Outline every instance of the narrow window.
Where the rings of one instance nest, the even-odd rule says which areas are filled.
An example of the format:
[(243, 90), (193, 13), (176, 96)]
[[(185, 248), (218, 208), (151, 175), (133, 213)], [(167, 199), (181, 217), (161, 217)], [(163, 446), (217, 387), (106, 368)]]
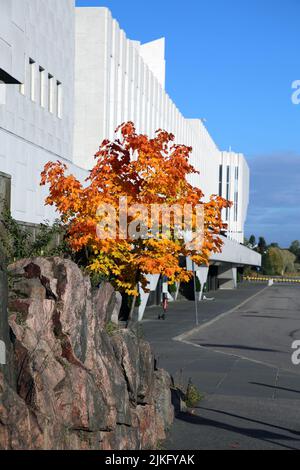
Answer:
[(238, 192), (235, 192), (234, 209), (234, 221), (237, 222), (238, 218)]
[[(227, 165), (226, 183), (226, 199), (229, 200), (230, 188), (230, 167), (231, 166)], [(226, 208), (226, 220), (228, 220), (229, 216), (229, 208)]]
[(45, 108), (45, 70), (43, 67), (39, 67), (39, 76), (40, 94), (40, 103), (41, 107)]
[(222, 197), (222, 186), (223, 170), (223, 165), (219, 165), (219, 196)]
[(48, 109), (50, 113), (53, 113), (53, 109), (54, 105), (53, 101), (54, 99), (54, 79), (52, 75), (50, 74), (48, 74)]
[(237, 222), (238, 218), (238, 184), (239, 170), (237, 166), (235, 168), (235, 182), (234, 199), (234, 221)]
[(62, 86), (61, 82), (57, 81), (57, 114), (58, 118), (62, 119)]
[(36, 91), (36, 65), (34, 60), (30, 59), (29, 58), (30, 72), (30, 97), (32, 101), (35, 101), (36, 95), (35, 97)]

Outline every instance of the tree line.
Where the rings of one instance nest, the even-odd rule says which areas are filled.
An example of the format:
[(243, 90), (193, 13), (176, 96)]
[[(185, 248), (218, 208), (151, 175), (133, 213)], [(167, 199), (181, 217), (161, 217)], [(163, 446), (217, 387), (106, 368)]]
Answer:
[(278, 243), (272, 242), (274, 243), (267, 244), (265, 237), (260, 236), (257, 241), (255, 235), (251, 235), (249, 239), (245, 239), (245, 245), (261, 254), (262, 256), (262, 270), (263, 274), (272, 275), (283, 275), (286, 273), (295, 273), (300, 270), (300, 241), (296, 240), (292, 242), (289, 248), (281, 248)]

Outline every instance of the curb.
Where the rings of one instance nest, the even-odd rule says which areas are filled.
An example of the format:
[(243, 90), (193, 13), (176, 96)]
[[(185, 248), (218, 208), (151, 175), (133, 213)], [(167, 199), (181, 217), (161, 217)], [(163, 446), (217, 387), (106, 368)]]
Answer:
[(185, 342), (185, 340), (194, 334), (209, 326), (213, 324), (217, 321), (223, 318), (239, 309), (239, 308), (259, 295), (271, 286), (266, 286), (266, 287), (246, 299), (242, 302), (231, 309), (217, 316), (211, 320), (188, 331), (172, 338), (173, 341)]

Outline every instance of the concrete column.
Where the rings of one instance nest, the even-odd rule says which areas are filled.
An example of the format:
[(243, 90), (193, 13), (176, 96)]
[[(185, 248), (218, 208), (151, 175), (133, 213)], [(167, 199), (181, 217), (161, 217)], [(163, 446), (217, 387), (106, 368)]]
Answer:
[[(138, 309), (138, 321), (142, 321), (147, 303), (149, 297), (149, 293), (144, 292), (144, 291), (140, 285), (139, 288), (141, 301), (140, 305)], [(151, 291), (155, 291), (160, 276), (158, 275), (146, 275), (146, 276), (148, 283), (147, 288)]]
[(201, 301), (203, 296), (203, 292), (204, 284), (206, 283), (208, 275), (209, 267), (207, 266), (202, 266), (197, 269), (196, 274), (198, 278), (201, 285), (201, 288), (199, 294), (199, 299), (197, 300)]
[(219, 268), (219, 272), (218, 276), (219, 282), (219, 288), (222, 289), (235, 289), (237, 286), (237, 268), (234, 266), (228, 263), (229, 264), (220, 265)]

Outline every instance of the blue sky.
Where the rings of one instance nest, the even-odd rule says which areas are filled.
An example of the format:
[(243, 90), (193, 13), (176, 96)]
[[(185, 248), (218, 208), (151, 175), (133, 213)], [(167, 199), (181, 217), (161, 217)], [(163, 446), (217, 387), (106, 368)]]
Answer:
[(246, 155), (251, 171), (251, 191), (246, 234), (264, 235), (268, 242), (276, 241), (287, 247), (293, 239), (300, 239), (300, 107), (291, 102), (291, 83), (300, 78), (300, 0), (185, 0), (126, 0), (77, 0), (77, 6), (107, 6), (130, 38), (145, 42), (164, 36), (166, 40), (166, 60), (167, 64), (166, 87), (168, 93), (185, 116), (205, 118), (207, 127), (220, 149), (231, 148)]

